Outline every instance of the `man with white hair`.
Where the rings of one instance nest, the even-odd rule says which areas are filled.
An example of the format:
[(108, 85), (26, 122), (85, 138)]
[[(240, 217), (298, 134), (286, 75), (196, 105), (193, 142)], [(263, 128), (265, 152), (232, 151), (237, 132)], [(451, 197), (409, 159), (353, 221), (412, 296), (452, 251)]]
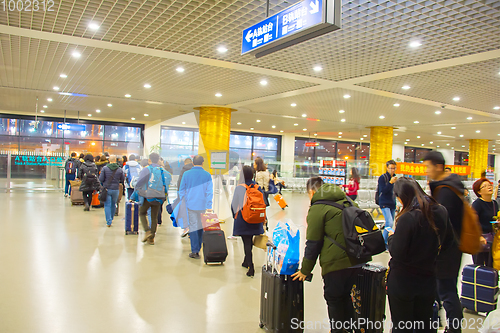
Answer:
[(105, 166), (102, 170), (99, 179), (103, 187), (107, 189), (107, 196), (104, 202), (104, 207), (106, 222), (108, 227), (111, 227), (112, 222), (115, 215), (116, 208), (116, 204), (118, 200), (119, 196), (119, 186), (124, 180), (124, 174), (122, 168), (119, 167), (117, 163), (117, 157), (113, 155), (109, 157), (110, 163)]

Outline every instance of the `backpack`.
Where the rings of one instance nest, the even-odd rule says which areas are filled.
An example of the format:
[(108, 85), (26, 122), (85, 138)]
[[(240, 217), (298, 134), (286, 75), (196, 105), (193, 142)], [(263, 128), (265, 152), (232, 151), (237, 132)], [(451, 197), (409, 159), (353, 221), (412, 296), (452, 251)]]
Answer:
[(74, 159), (69, 159), (66, 163), (65, 168), (66, 174), (75, 174), (76, 172), (77, 166)]
[(131, 188), (134, 188), (137, 182), (139, 175), (139, 171), (140, 167), (138, 165), (133, 167), (130, 167), (128, 164), (127, 166), (126, 164), (125, 169), (127, 172), (127, 182)]
[(96, 184), (97, 180), (97, 167), (89, 167), (88, 172), (84, 174), (85, 178), (85, 183), (89, 186)]
[(263, 193), (259, 191), (259, 186), (254, 184), (250, 185), (243, 185), (246, 189), (243, 205), (241, 211), (241, 215), (245, 222), (251, 224), (255, 224), (264, 223), (266, 220), (266, 205)]
[[(386, 250), (386, 247), (382, 232), (378, 227), (369, 213), (355, 206), (350, 198), (345, 198), (348, 199), (341, 204), (327, 200), (321, 200), (314, 203), (313, 205), (321, 204), (335, 207), (342, 210), (342, 222), (343, 230), (346, 246), (343, 246), (328, 235), (325, 236), (334, 244), (346, 252), (348, 256), (360, 259), (368, 258), (383, 252)], [(348, 204), (347, 208), (344, 204)]]
[(163, 204), (166, 200), (169, 186), (166, 182), (163, 168), (159, 167), (154, 167), (148, 166), (150, 177), (146, 189), (139, 190), (139, 194), (143, 197), (149, 202), (154, 205), (159, 205)]
[[(375, 202), (378, 206), (379, 204), (380, 192), (378, 182), (377, 183), (375, 198)], [(384, 175), (384, 179), (386, 180), (386, 184), (388, 183), (387, 178), (385, 172)]]
[(443, 185), (437, 187), (435, 191), (435, 197), (440, 189), (445, 187), (451, 189), (463, 202), (463, 212), (461, 232), (459, 243), (459, 248), (461, 252), (470, 254), (474, 255), (480, 252), (482, 248), (481, 244), (480, 239), (482, 235), (482, 228), (480, 224), (478, 216), (476, 212), (472, 207), (465, 199), (462, 193), (452, 186)]

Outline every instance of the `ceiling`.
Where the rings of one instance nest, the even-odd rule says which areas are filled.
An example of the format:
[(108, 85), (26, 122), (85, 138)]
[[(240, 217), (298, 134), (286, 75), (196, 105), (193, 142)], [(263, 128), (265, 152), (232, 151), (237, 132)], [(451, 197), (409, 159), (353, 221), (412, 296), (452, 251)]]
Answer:
[[(60, 0), (55, 2), (52, 12), (18, 12), (0, 11), (0, 113), (34, 114), (38, 110), (49, 116), (77, 116), (103, 120), (115, 120), (148, 124), (177, 117), (200, 105), (218, 105), (238, 108), (232, 118), (232, 129), (280, 134), (285, 133), (343, 140), (369, 141), (369, 126), (396, 126), (395, 142), (416, 146), (468, 149), (468, 139), (483, 138), (491, 139), (490, 150), (493, 154), (500, 131), (500, 90), (500, 0), (437, 1), (342, 0), (342, 29), (258, 59), (250, 55), (240, 56), (242, 30), (265, 18), (266, 1), (207, 0), (133, 1)], [(270, 0), (271, 15), (299, 1)], [(60, 95), (59, 92), (83, 94), (84, 97)], [(88, 27), (92, 21), (100, 26), (96, 32)], [(217, 51), (220, 45), (228, 49), (224, 54)], [(419, 41), (421, 46), (413, 48), (408, 44)], [(314, 66), (322, 66), (322, 71), (313, 71)], [(71, 55), (76, 51), (81, 55), (78, 59)]]

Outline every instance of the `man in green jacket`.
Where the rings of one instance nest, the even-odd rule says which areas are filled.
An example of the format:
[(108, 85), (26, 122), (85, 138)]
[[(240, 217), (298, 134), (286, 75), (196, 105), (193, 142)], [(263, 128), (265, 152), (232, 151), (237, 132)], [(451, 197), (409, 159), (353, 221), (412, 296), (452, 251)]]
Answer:
[[(327, 235), (343, 246), (346, 247), (342, 223), (342, 210), (329, 205), (317, 204), (310, 207), (307, 218), (306, 247), (301, 269), (291, 277), (303, 281), (312, 272), (319, 255), (324, 283), (324, 296), (327, 303), (331, 332), (337, 332), (352, 331), (354, 328), (348, 326), (354, 317), (354, 310), (350, 295), (357, 270), (352, 268), (359, 267), (370, 259), (358, 259), (348, 256), (345, 251), (331, 242), (327, 237)], [(312, 204), (321, 200), (326, 200), (343, 204), (347, 199), (341, 188), (333, 184), (325, 184), (320, 177), (313, 177), (307, 181), (307, 190)]]

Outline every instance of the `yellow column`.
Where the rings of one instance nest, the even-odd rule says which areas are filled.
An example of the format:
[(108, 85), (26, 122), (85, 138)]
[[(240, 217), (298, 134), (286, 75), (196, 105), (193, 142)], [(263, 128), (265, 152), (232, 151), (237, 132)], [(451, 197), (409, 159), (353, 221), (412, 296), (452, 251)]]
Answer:
[(469, 164), (473, 177), (477, 179), (481, 177), (481, 173), (485, 172), (488, 166), (488, 149), (489, 141), (486, 139), (470, 139), (469, 142)]
[[(231, 114), (232, 109), (221, 107), (199, 107), (199, 132), (200, 136), (198, 154), (205, 157), (204, 169), (213, 174), (214, 170), (210, 169), (210, 151), (227, 151), (227, 164), (229, 161), (229, 148), (230, 136)], [(224, 174), (227, 170), (222, 170)]]
[(371, 175), (375, 176), (379, 176), (386, 172), (386, 162), (392, 159), (393, 135), (393, 127), (371, 127), (370, 142), (370, 165)]

